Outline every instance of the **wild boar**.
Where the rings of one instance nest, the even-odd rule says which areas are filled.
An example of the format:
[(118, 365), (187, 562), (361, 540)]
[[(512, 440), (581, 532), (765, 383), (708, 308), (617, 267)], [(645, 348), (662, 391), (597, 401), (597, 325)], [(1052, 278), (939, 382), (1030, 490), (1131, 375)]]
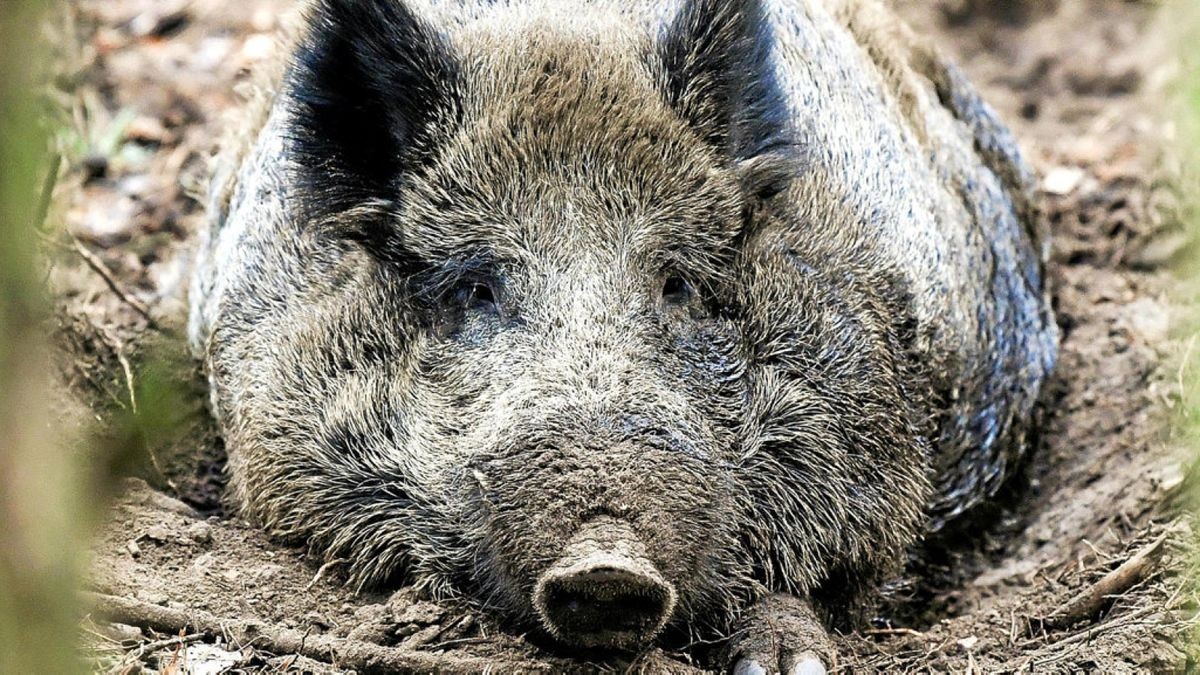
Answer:
[(1057, 335), (1043, 279), (1044, 239), (1035, 229), (1027, 169), (1010, 134), (960, 75), (875, 0), (485, 1), (311, 0), (287, 60), (216, 165), (210, 228), (199, 254), (192, 292), (191, 341), (209, 371), (213, 408), (227, 442), (232, 501), (273, 535), (348, 562), (353, 584), (414, 583), (433, 597), (457, 596), (572, 646), (629, 650), (674, 630), (741, 630), (729, 654), (741, 672), (820, 670), (834, 654), (820, 617), (866, 602), (914, 543), (993, 495), (1026, 451), (1039, 392), (1055, 362)]

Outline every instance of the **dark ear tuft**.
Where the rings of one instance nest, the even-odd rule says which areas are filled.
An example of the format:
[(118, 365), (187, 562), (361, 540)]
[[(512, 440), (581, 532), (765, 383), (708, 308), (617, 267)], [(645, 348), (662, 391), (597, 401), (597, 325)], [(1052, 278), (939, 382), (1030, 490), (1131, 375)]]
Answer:
[(660, 40), (657, 49), (665, 78), (663, 85), (668, 102), (704, 139), (736, 160), (746, 159), (768, 151), (781, 142), (786, 110), (775, 83), (770, 60), (772, 41), (769, 25), (759, 0), (687, 0)]
[(447, 40), (400, 0), (318, 0), (312, 10), (309, 32), (295, 53), (286, 84), (292, 109), (290, 148), (297, 167), (296, 202), (302, 217), (312, 222), (329, 222), (350, 211), (362, 213), (389, 209), (403, 178), (430, 158), (436, 133), (444, 133), (461, 118), (459, 70)]

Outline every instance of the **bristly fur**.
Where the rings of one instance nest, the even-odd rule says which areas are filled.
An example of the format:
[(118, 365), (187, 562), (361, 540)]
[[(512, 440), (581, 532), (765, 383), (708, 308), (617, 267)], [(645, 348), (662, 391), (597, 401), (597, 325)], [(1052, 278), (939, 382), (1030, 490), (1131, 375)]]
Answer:
[(312, 0), (306, 26), (255, 146), (240, 154), (236, 184), (215, 221), (193, 284), (192, 341), (208, 366), (215, 410), (227, 441), (233, 502), (274, 535), (348, 562), (354, 583), (371, 586), (406, 577), (436, 596), (458, 594), (533, 626), (532, 585), (584, 523), (601, 515), (627, 522), (678, 594), (674, 626), (725, 628), (752, 599), (770, 590), (819, 597), (831, 607), (848, 607), (894, 569), (927, 527), (988, 496), (1021, 452), (1030, 412), (1054, 359), (1056, 337), (1017, 183), (1025, 168), (1008, 138), (962, 80), (941, 77), (865, 19), (885, 11), (875, 0), (678, 0), (662, 11), (647, 2)]

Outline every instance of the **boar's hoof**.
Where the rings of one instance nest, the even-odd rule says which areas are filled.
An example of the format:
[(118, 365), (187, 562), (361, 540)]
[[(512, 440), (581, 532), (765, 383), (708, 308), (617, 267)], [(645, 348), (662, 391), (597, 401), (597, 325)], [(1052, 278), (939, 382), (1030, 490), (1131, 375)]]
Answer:
[(645, 644), (661, 631), (671, 616), (675, 602), (675, 590), (645, 556), (643, 546), (622, 523), (605, 519), (586, 527), (574, 540), (563, 557), (540, 577), (534, 595), (534, 604), (549, 632), (562, 642), (588, 648), (633, 649)]
[(822, 624), (806, 601), (793, 596), (778, 594), (762, 599), (751, 611), (740, 637), (732, 647), (734, 655), (732, 673), (736, 675), (822, 675), (827, 672), (827, 665), (835, 662), (836, 652)]
[(778, 671), (766, 668), (758, 661), (751, 658), (745, 658), (739, 661), (733, 670), (733, 675), (772, 675), (776, 672), (783, 673), (787, 675), (826, 675), (827, 671), (823, 661), (817, 656), (810, 652), (806, 652), (795, 658), (788, 658), (786, 663), (780, 663)]

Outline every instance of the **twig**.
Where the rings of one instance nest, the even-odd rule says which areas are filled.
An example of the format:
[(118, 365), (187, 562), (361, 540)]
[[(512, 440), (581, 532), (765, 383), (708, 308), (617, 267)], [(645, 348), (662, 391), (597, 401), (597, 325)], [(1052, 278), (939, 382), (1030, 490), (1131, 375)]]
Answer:
[[(138, 416), (139, 408), (136, 393), (136, 386), (134, 372), (131, 364), (124, 352), (124, 343), (106, 327), (96, 324), (92, 324), (98, 334), (114, 353), (122, 370), (126, 385), (131, 410), (134, 416)], [(147, 441), (144, 445), (152, 467), (158, 475), (176, 495), (180, 494), (179, 487), (163, 469), (154, 448)]]
[(479, 636), (470, 637), (454, 639), (435, 643), (427, 645), (427, 648), (431, 650), (440, 650), (452, 645), (471, 644), (480, 644), (488, 642), (488, 638)]
[(122, 370), (126, 385), (131, 411), (136, 415), (138, 411), (135, 382), (132, 366), (125, 354), (122, 341), (107, 328), (98, 324), (93, 324), (97, 332), (113, 351)]
[(200, 634), (189, 634), (176, 636), (143, 644), (137, 647), (138, 659), (143, 656), (165, 648), (188, 644), (202, 640), (204, 636)]
[(97, 631), (84, 627), (83, 632), (97, 639), (110, 644), (107, 646), (88, 647), (95, 651), (113, 651), (114, 649), (124, 651), (122, 641), (103, 634)]
[(1117, 621), (1087, 629), (1063, 639), (1048, 644), (1047, 647), (1058, 653), (1063, 647), (1081, 642), (1086, 642), (1106, 631), (1128, 625), (1160, 610), (1157, 606), (1151, 605), (1134, 611)]
[[(290, 671), (299, 657), (299, 654), (293, 654), (288, 660), (281, 670), (286, 673)], [(305, 631), (301, 639), (301, 650), (303, 649), (304, 643), (313, 628), (310, 625)]]
[(148, 656), (161, 649), (174, 647), (172, 654), (172, 659), (177, 661), (179, 648), (200, 640), (204, 637), (198, 634), (186, 635), (181, 634), (167, 639), (157, 640), (131, 646), (126, 649), (123, 643), (118, 642), (124, 654), (117, 666), (109, 670), (109, 673), (119, 673), (123, 675), (143, 671), (136, 664), (145, 661)]
[(337, 558), (326, 562), (320, 566), (311, 581), (305, 586), (305, 592), (310, 592), (329, 569), (333, 566), (347, 562), (345, 559)]
[(872, 629), (864, 631), (865, 634), (870, 635), (886, 636), (891, 635), (906, 635), (921, 638), (926, 637), (924, 633), (910, 628), (883, 628), (879, 629)]
[(227, 634), (233, 636), (235, 644), (255, 643), (258, 648), (275, 654), (297, 654), (327, 663), (337, 662), (340, 667), (351, 668), (363, 673), (418, 672), (441, 673), (474, 673), (499, 670), (548, 671), (550, 665), (526, 660), (505, 662), (499, 658), (423, 652), (382, 646), (360, 641), (323, 635), (306, 635), (300, 631), (243, 619), (222, 618), (200, 610), (179, 610), (106, 594), (84, 593), (87, 600), (95, 607), (98, 614), (112, 621), (161, 632), (176, 633), (190, 629), (196, 633), (213, 638)]
[(71, 235), (72, 247), (84, 260), (90, 268), (103, 278), (106, 284), (122, 301), (133, 309), (147, 321), (150, 327), (157, 328), (157, 323), (153, 318), (145, 305), (125, 291), (109, 270), (106, 265), (75, 236)]
[(1146, 578), (1154, 567), (1169, 534), (1168, 532), (1145, 546), (1117, 568), (1105, 575), (1091, 586), (1076, 596), (1060, 610), (1040, 623), (1051, 629), (1067, 627), (1077, 622), (1095, 618), (1113, 598), (1122, 594)]

